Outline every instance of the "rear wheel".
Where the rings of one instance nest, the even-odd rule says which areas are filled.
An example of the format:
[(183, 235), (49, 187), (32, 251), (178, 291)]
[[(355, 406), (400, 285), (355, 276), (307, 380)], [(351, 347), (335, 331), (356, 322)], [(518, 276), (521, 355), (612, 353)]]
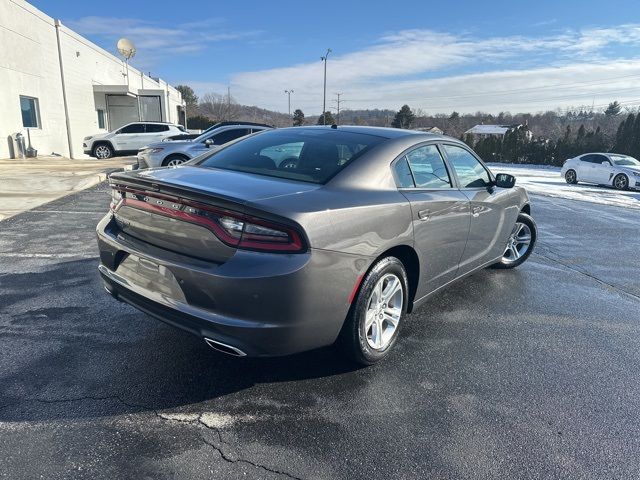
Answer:
[(575, 170), (569, 169), (565, 174), (565, 179), (568, 184), (577, 184), (577, 175)]
[(107, 159), (113, 157), (114, 153), (113, 148), (108, 143), (102, 143), (95, 146), (93, 150), (93, 157), (100, 159)]
[(164, 159), (163, 166), (177, 166), (182, 164), (189, 160), (186, 157), (179, 155), (168, 156), (165, 160)]
[(627, 190), (629, 185), (629, 181), (628, 177), (624, 174), (617, 174), (613, 181), (613, 185), (616, 189), (621, 190)]
[(385, 358), (397, 340), (403, 316), (406, 312), (408, 300), (408, 282), (406, 272), (402, 262), (394, 257), (386, 257), (376, 263), (362, 281), (358, 295), (352, 306), (340, 335), (339, 342), (347, 355), (358, 363), (365, 365), (371, 365)]
[(524, 213), (520, 213), (507, 242), (506, 248), (500, 261), (492, 267), (503, 269), (514, 268), (522, 264), (531, 255), (537, 239), (537, 228), (535, 222), (532, 217)]

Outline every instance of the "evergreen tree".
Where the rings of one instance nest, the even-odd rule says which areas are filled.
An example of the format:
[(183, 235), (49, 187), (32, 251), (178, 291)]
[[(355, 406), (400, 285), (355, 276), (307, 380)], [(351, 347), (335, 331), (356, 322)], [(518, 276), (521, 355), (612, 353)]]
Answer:
[(182, 98), (185, 102), (186, 106), (186, 115), (188, 119), (189, 119), (196, 114), (199, 99), (191, 87), (187, 85), (179, 85), (175, 87), (181, 94)]
[(335, 120), (331, 112), (327, 111), (318, 118), (318, 125), (331, 125), (335, 124)]
[(293, 114), (293, 125), (296, 126), (300, 126), (304, 125), (305, 121), (305, 116), (302, 110), (300, 109), (296, 109)]
[(622, 107), (618, 101), (613, 101), (615, 102), (610, 103), (604, 113), (605, 113), (606, 116), (616, 116), (620, 114), (622, 109)]
[(415, 116), (408, 105), (403, 105), (399, 111), (396, 114), (392, 123), (392, 127), (396, 128), (409, 129), (415, 120)]

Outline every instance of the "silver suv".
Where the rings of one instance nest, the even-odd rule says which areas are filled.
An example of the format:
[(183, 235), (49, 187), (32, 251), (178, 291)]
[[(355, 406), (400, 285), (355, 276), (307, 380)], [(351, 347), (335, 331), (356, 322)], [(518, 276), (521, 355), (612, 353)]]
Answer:
[(253, 133), (270, 129), (270, 126), (247, 123), (226, 122), (209, 129), (199, 136), (192, 140), (165, 141), (151, 144), (140, 150), (137, 156), (139, 169), (167, 166), (176, 166), (213, 149), (217, 149), (229, 142)]

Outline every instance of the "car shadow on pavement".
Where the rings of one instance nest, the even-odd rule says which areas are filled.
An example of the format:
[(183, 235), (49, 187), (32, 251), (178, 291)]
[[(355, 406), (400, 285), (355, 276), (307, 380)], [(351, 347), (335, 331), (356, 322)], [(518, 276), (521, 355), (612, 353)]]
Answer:
[[(50, 417), (81, 418), (109, 414), (113, 415), (144, 410), (160, 410), (184, 407), (225, 396), (257, 385), (288, 382), (339, 375), (357, 370), (358, 366), (348, 362), (332, 347), (287, 357), (247, 359), (228, 356), (213, 350), (197, 337), (168, 326), (112, 298), (104, 292), (96, 267), (97, 259), (58, 263), (43, 271), (6, 274), (0, 277), (0, 296), (3, 306), (0, 312), (0, 341), (3, 346), (2, 361), (3, 371), (0, 375), (0, 421), (46, 420)], [(95, 409), (77, 405), (86, 399), (114, 401)], [(47, 408), (58, 403), (59, 408)]]

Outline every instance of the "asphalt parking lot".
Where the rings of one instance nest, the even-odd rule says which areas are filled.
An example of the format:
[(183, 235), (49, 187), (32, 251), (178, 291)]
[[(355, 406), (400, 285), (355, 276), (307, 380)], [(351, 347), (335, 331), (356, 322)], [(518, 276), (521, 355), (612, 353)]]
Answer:
[(541, 228), (538, 247), (528, 262), (515, 271), (485, 270), (458, 283), (409, 317), (394, 354), (386, 362), (369, 368), (353, 368), (331, 348), (286, 358), (262, 360), (238, 359), (217, 354), (196, 338), (169, 327), (111, 299), (103, 290), (98, 276), (94, 228), (110, 201), (104, 184), (0, 222), (0, 477), (5, 478), (368, 478), (639, 478), (640, 466), (640, 217), (637, 210), (557, 198), (533, 196), (533, 215)]

